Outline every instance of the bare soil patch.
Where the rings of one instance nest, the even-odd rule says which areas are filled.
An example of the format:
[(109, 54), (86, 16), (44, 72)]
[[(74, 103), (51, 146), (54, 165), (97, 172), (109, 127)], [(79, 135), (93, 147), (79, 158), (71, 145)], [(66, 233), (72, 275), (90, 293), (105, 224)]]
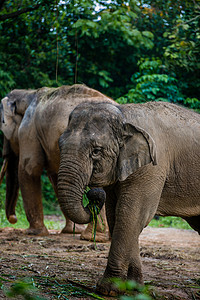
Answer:
[[(58, 292), (68, 288), (72, 285), (80, 288), (84, 287), (89, 292), (95, 291), (95, 285), (98, 279), (103, 273), (106, 265), (110, 243), (98, 243), (96, 250), (93, 243), (80, 240), (80, 235), (59, 234), (59, 231), (50, 231), (50, 236), (44, 237), (27, 236), (22, 229), (4, 228), (0, 230), (0, 277), (3, 282), (4, 287), (9, 288), (13, 282), (27, 278), (32, 278), (38, 287), (41, 295), (48, 299), (92, 299), (89, 294), (84, 297), (72, 292), (68, 297), (64, 293)], [(155, 299), (200, 299), (200, 237), (195, 231), (166, 228), (155, 228), (147, 227), (141, 235), (140, 239), (141, 257), (143, 265), (144, 280), (153, 286), (154, 295)], [(0, 290), (0, 299), (7, 299), (2, 290)], [(103, 299), (115, 299), (102, 296)]]

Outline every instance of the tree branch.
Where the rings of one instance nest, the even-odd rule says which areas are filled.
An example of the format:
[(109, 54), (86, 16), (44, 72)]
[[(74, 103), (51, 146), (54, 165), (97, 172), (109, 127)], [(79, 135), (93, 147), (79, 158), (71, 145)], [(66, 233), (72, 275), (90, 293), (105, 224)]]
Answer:
[[(0, 15), (0, 21), (3, 21), (7, 19), (14, 18), (24, 13), (26, 13), (32, 11), (33, 11), (39, 8), (40, 4), (38, 4), (32, 7), (30, 7), (24, 8), (19, 10), (8, 14)], [(1, 0), (0, 5), (1, 3), (1, 2), (5, 2), (5, 0)]]
[(195, 0), (192, 0), (194, 4), (198, 7), (199, 10), (200, 8), (200, 7), (196, 2)]

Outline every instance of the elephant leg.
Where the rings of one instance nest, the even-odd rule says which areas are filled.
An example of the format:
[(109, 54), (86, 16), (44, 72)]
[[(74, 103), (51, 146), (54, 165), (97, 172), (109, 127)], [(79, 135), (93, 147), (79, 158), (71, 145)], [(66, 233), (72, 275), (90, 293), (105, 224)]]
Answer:
[(19, 169), (19, 181), (23, 200), (24, 206), (25, 211), (27, 219), (30, 225), (26, 232), (28, 233), (26, 234), (41, 235), (46, 235), (49, 233), (48, 232), (44, 224), (43, 208), (42, 203), (41, 182), (41, 178), (40, 176), (36, 176), (30, 175), (24, 170), (20, 168)]
[[(64, 215), (65, 219), (65, 226), (62, 230), (61, 233), (66, 233), (71, 234), (73, 233), (78, 234), (82, 233), (85, 229), (85, 225), (76, 224), (70, 220), (66, 215)], [(54, 189), (56, 195), (58, 198), (57, 185), (57, 175), (58, 174), (54, 173), (53, 174), (48, 172), (47, 171), (49, 179)], [(75, 228), (74, 229), (74, 224), (75, 224)]]
[(188, 217), (184, 217), (184, 218), (191, 227), (200, 234), (200, 215), (196, 216)]
[(154, 170), (152, 171), (150, 176), (146, 177), (146, 174), (139, 173), (139, 176), (130, 176), (130, 178), (116, 186), (115, 194), (117, 195), (117, 202), (115, 210), (115, 221), (112, 236), (110, 251), (109, 253), (107, 266), (102, 279), (97, 284), (97, 291), (106, 295), (114, 296), (119, 292), (113, 282), (113, 278), (120, 278), (123, 280), (129, 279), (134, 280), (142, 284), (143, 280), (139, 250), (139, 244), (138, 239), (141, 232), (150, 219), (152, 219), (155, 214), (161, 195), (164, 182), (164, 177), (155, 176)]
[(27, 232), (28, 234), (43, 235), (47, 235), (48, 232), (44, 224), (43, 208), (42, 203), (41, 179), (41, 175), (43, 171), (45, 162), (45, 157), (44, 152), (38, 140), (37, 140), (35, 128), (30, 124), (30, 126), (23, 126), (19, 131), (19, 147), (20, 151), (18, 175), (19, 179), (19, 184), (21, 191), (25, 210), (28, 222), (29, 222), (30, 226)]
[[(129, 222), (129, 218), (127, 215), (126, 222), (128, 219), (128, 225), (120, 216), (116, 217), (114, 229), (112, 235), (111, 245), (108, 258), (107, 266), (103, 276), (98, 282), (96, 287), (97, 291), (105, 295), (110, 296), (116, 296), (119, 292), (113, 281), (114, 278), (119, 278), (122, 280), (133, 279), (141, 283), (143, 282), (142, 275), (140, 258), (139, 253), (138, 239), (139, 235), (138, 225), (136, 221)], [(121, 226), (124, 226), (123, 230)]]
[(113, 233), (115, 222), (115, 212), (117, 201), (117, 196), (114, 191), (114, 188), (106, 187), (105, 189), (104, 187), (106, 194), (106, 204), (105, 202), (106, 210), (106, 215), (109, 228), (110, 236), (111, 238)]
[[(119, 278), (123, 280), (129, 279), (133, 279), (141, 283), (143, 282), (142, 275), (140, 258), (139, 254), (139, 250), (138, 241), (139, 233), (142, 229), (137, 225), (138, 217), (131, 220), (131, 218), (127, 212), (127, 216), (121, 214), (117, 216), (116, 215), (114, 229), (112, 235), (111, 245), (108, 258), (107, 266), (102, 279), (99, 280), (97, 284), (97, 291), (105, 295), (112, 296), (116, 296), (119, 292), (113, 281), (113, 278)], [(137, 207), (133, 208), (132, 213), (137, 211)], [(130, 211), (130, 208), (123, 208)], [(121, 207), (117, 205), (118, 209)]]
[(18, 172), (18, 157), (16, 157), (14, 153), (11, 150), (9, 157), (8, 156), (8, 161), (6, 173), (6, 201), (5, 205), (6, 209), (6, 214), (8, 221), (12, 224), (16, 223), (17, 222), (17, 218), (15, 213), (15, 209), (18, 197), (19, 191)]

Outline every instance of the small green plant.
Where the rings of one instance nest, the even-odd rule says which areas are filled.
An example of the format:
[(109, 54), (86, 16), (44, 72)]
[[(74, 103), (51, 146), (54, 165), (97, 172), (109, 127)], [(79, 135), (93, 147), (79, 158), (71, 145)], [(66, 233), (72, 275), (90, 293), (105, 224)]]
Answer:
[[(48, 299), (41, 296), (42, 293), (51, 297), (51, 299), (71, 299), (71, 295), (72, 296), (83, 299), (88, 299), (85, 297), (95, 298), (93, 299), (105, 300), (98, 295), (90, 288), (83, 284), (83, 283), (71, 280), (60, 280), (57, 278), (46, 276), (33, 276), (30, 278), (25, 279), (23, 278), (19, 280), (14, 280), (13, 275), (1, 274), (0, 281), (0, 289), (2, 289), (5, 295), (9, 298), (29, 300), (46, 300)], [(4, 288), (7, 283), (11, 284), (10, 288)]]
[(122, 293), (126, 293), (126, 295), (120, 296), (120, 299), (123, 300), (152, 300), (152, 299), (151, 295), (150, 297), (149, 286), (145, 285), (141, 285), (135, 281), (131, 280), (124, 281), (118, 278), (116, 278), (112, 280), (116, 286)]
[(38, 295), (38, 291), (34, 284), (34, 282), (31, 282), (27, 280), (23, 280), (25, 281), (17, 281), (12, 284), (10, 288), (10, 289), (5, 291), (5, 295), (9, 298), (15, 298), (15, 299), (19, 296), (20, 296), (25, 300), (45, 300), (45, 298), (41, 297)]

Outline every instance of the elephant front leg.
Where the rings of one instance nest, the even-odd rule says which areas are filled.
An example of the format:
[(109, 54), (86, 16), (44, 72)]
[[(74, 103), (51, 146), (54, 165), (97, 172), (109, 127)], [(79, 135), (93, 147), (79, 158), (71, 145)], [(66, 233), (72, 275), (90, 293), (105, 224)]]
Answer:
[[(143, 173), (139, 173), (140, 176), (131, 177), (122, 183), (118, 183), (115, 188), (116, 202), (116, 206), (114, 210), (115, 214), (115, 219), (114, 219), (111, 246), (106, 269), (102, 279), (97, 283), (97, 290), (103, 294), (112, 296), (117, 294), (119, 292), (113, 282), (113, 278), (119, 278), (123, 280), (134, 280), (142, 284), (143, 282), (138, 240), (140, 234), (143, 229), (149, 222), (155, 214), (160, 198), (164, 181), (163, 177), (158, 174), (156, 178), (155, 174), (146, 180), (146, 176), (141, 176)], [(155, 181), (157, 185), (154, 184)]]
[(111, 247), (109, 254), (107, 266), (102, 279), (99, 280), (97, 284), (97, 291), (105, 295), (114, 296), (120, 293), (120, 292), (116, 286), (114, 280), (115, 278), (119, 278), (122, 280), (134, 280), (142, 284), (143, 282), (141, 264), (139, 252), (138, 237), (138, 233), (132, 229), (132, 234), (129, 238), (128, 235), (130, 235), (129, 229), (130, 230), (129, 226), (126, 226), (126, 230), (122, 230), (122, 229), (118, 227), (116, 222), (112, 237)]
[(141, 208), (137, 206), (137, 203), (132, 203), (130, 206), (130, 199), (124, 199), (124, 197), (117, 197), (116, 202), (114, 223), (112, 222), (113, 227), (112, 234), (112, 238), (110, 250), (108, 258), (107, 266), (102, 279), (101, 278), (97, 284), (97, 291), (105, 295), (116, 296), (120, 292), (116, 286), (114, 280), (115, 278), (119, 278), (122, 280), (128, 280), (126, 279), (134, 280), (142, 284), (143, 282), (139, 250), (138, 239), (139, 235), (143, 228), (143, 220), (141, 223), (140, 216), (140, 212)]
[(42, 203), (41, 181), (41, 177), (37, 175), (30, 175), (26, 172), (20, 168), (19, 169), (19, 181), (23, 200), (24, 206), (25, 211), (27, 219), (30, 225), (26, 232), (28, 233), (26, 234), (41, 235), (48, 235), (48, 231), (44, 224), (43, 208)]

